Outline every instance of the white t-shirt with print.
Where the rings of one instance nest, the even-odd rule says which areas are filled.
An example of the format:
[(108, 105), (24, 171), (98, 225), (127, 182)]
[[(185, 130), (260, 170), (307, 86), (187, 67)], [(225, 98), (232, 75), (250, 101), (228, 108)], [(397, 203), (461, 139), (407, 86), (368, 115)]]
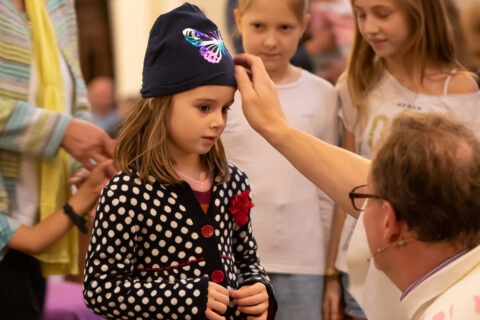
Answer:
[(368, 116), (365, 129), (362, 129), (360, 125), (355, 126), (357, 112), (351, 102), (346, 83), (346, 77), (342, 76), (336, 86), (340, 96), (341, 104), (340, 116), (346, 129), (355, 135), (357, 153), (367, 158), (371, 159), (374, 153), (376, 147), (383, 133), (384, 129), (393, 118), (404, 110), (412, 110), (425, 113), (431, 113), (435, 112), (451, 114), (464, 122), (475, 130), (479, 130), (478, 126), (474, 125), (480, 123), (480, 92), (467, 94), (453, 94), (438, 96), (432, 96), (411, 91), (405, 88), (386, 70), (376, 87), (368, 96), (365, 103)]

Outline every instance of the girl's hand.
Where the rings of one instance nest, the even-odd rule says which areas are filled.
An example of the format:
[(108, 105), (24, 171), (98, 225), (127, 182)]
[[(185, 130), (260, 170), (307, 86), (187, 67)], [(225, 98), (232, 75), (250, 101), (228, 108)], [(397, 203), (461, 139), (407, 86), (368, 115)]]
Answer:
[(340, 284), (339, 279), (328, 279), (325, 283), (325, 290), (324, 294), (322, 307), (323, 315), (323, 320), (343, 320), (343, 314), (340, 309), (341, 288)]
[(213, 282), (209, 282), (208, 290), (208, 294), (207, 307), (205, 313), (206, 318), (210, 320), (225, 320), (225, 317), (221, 316), (226, 312), (229, 301), (229, 293), (227, 289)]
[(234, 299), (234, 303), (238, 306), (238, 310), (243, 313), (252, 316), (248, 316), (247, 319), (252, 320), (254, 319), (259, 320), (266, 320), (268, 315), (269, 297), (267, 292), (266, 287), (263, 283), (258, 282), (252, 285), (243, 286), (237, 290), (230, 292), (230, 296)]
[(107, 183), (112, 176), (110, 171), (113, 164), (113, 160), (106, 160), (97, 164), (91, 173), (86, 179), (80, 188), (79, 191), (83, 188), (85, 188), (94, 192), (98, 198), (103, 188)]
[(106, 160), (96, 165), (92, 172), (88, 177), (82, 184), (75, 194), (70, 198), (69, 202), (76, 211), (78, 213), (82, 213), (92, 208), (98, 199), (103, 188), (106, 185), (110, 178), (110, 167), (113, 166), (113, 160)]
[(69, 183), (76, 186), (78, 188), (84, 183), (89, 176), (90, 175), (90, 171), (83, 167), (82, 167), (78, 169), (68, 180)]

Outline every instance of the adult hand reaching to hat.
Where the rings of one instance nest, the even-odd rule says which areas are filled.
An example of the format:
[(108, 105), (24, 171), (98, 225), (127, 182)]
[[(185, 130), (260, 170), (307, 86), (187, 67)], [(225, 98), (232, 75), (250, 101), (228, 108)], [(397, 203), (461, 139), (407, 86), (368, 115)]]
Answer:
[(354, 216), (358, 215), (357, 211), (353, 209), (348, 194), (353, 187), (363, 184), (367, 181), (367, 176), (370, 162), (366, 159), (333, 145), (327, 143), (309, 134), (290, 126), (284, 115), (280, 104), (276, 87), (269, 77), (260, 58), (246, 54), (235, 56), (235, 74), (238, 88), (241, 94), (243, 112), (250, 125), (261, 135), (298, 170), (306, 177), (319, 187), (339, 205)]
[(278, 91), (275, 85), (268, 75), (260, 58), (249, 54), (241, 54), (234, 57), (235, 65), (235, 75), (238, 88), (241, 94), (243, 111), (250, 125), (259, 133), (269, 141), (278, 136), (274, 133), (289, 126), (282, 110), (278, 95)]
[[(61, 142), (61, 146), (71, 155), (76, 159), (81, 162), (85, 168), (91, 171), (95, 167), (95, 163), (99, 163), (113, 158), (113, 150), (115, 142), (101, 129), (90, 123), (76, 119), (72, 119), (69, 123)], [(111, 163), (106, 171), (112, 176), (115, 175), (117, 171)]]

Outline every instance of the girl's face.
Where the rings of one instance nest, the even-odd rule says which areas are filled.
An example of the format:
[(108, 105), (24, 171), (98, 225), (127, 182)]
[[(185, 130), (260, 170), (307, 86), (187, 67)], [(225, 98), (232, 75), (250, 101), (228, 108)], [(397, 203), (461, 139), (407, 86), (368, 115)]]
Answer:
[(357, 21), (359, 30), (364, 39), (368, 42), (377, 55), (382, 58), (389, 59), (393, 59), (402, 57), (408, 39), (410, 35), (410, 29), (407, 15), (404, 9), (399, 6), (396, 0), (355, 0), (352, 2)]
[(253, 0), (247, 10), (242, 14), (236, 9), (234, 13), (238, 29), (242, 36), (243, 40), (243, 45), (245, 52), (261, 57), (266, 68), (267, 72), (282, 70), (288, 67), (290, 60), (296, 51), (300, 39), (304, 31), (306, 25), (306, 21), (300, 21), (287, 0)]
[(173, 95), (171, 113), (167, 123), (168, 131), (167, 146), (172, 158), (177, 162), (187, 158), (195, 158), (202, 154), (206, 154), (218, 140), (225, 127), (227, 116), (227, 111), (233, 102), (235, 88), (228, 86), (210, 86), (202, 86)]

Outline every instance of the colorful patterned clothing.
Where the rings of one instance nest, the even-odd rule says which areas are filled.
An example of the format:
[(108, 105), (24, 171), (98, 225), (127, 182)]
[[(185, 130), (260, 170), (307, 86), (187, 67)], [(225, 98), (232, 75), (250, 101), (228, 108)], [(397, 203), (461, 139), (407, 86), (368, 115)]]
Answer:
[[(12, 0), (0, 0), (0, 170), (8, 195), (8, 202), (12, 202), (14, 198), (15, 187), (18, 182), (21, 154), (50, 158), (56, 154), (71, 116), (66, 114), (59, 114), (38, 108), (28, 103), (29, 90), (32, 60), (31, 31), (28, 17), (24, 12), (20, 12)], [(74, 81), (72, 111), (73, 117), (89, 119), (85, 85), (82, 79), (78, 58), (78, 49), (76, 33), (76, 20), (73, 1), (69, 0), (47, 0), (46, 5), (54, 29), (61, 54), (67, 65)]]
[[(84, 283), (84, 299), (87, 306), (101, 316), (112, 319), (205, 319), (209, 280), (215, 282), (230, 290), (258, 282), (264, 283), (270, 295), (270, 305), (269, 320), (274, 318), (276, 307), (270, 282), (257, 256), (257, 245), (252, 233), (250, 218), (248, 213), (248, 223), (242, 226), (236, 225), (231, 209), (232, 199), (250, 189), (246, 175), (235, 167), (230, 166), (230, 179), (227, 183), (213, 185), (209, 208), (205, 215), (188, 182), (172, 185), (160, 183), (151, 176), (145, 184), (140, 179), (121, 173), (111, 180), (103, 191), (95, 219), (93, 233), (87, 256)], [(226, 319), (246, 319), (231, 302), (225, 315)]]
[(0, 262), (4, 257), (5, 255), (7, 250), (6, 245), (10, 240), (20, 225), (21, 224), (17, 221), (12, 219), (7, 216), (0, 214)]

